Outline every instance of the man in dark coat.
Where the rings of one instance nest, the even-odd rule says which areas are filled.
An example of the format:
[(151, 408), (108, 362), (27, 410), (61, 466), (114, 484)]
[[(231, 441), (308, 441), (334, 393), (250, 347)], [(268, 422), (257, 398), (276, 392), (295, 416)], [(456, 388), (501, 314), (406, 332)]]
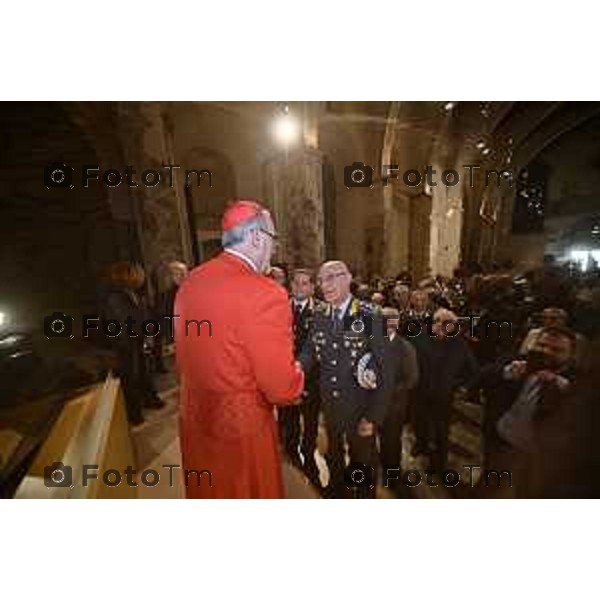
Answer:
[[(301, 469), (316, 487), (320, 487), (319, 472), (315, 458), (320, 402), (317, 367), (305, 379), (305, 388), (302, 394), (302, 402), (298, 405), (283, 406), (278, 408), (281, 441), (285, 452), (293, 465)], [(290, 304), (293, 316), (294, 344), (296, 357), (299, 354), (307, 339), (319, 303), (314, 297), (314, 273), (307, 269), (297, 269), (293, 272), (291, 281), (292, 297)], [(302, 458), (299, 453), (300, 449), (302, 453)]]
[(172, 317), (174, 314), (174, 307), (175, 297), (181, 284), (188, 275), (188, 268), (186, 264), (178, 261), (173, 261), (168, 264), (168, 283), (167, 287), (159, 296), (154, 316), (159, 321), (161, 328), (160, 335), (154, 338), (154, 344), (152, 348), (155, 361), (155, 369), (160, 373), (164, 373), (168, 372), (163, 360), (163, 348), (165, 344), (172, 344), (174, 339), (174, 327)]
[(417, 354), (419, 366), (419, 383), (416, 390), (416, 409), (417, 441), (413, 454), (425, 453), (430, 455), (432, 468), (439, 473), (446, 468), (448, 449), (448, 440), (451, 410), (454, 395), (460, 387), (471, 385), (478, 375), (478, 365), (471, 351), (460, 334), (457, 316), (449, 310), (441, 308), (434, 313), (431, 333), (424, 329), (413, 340)]
[(383, 485), (397, 488), (401, 478), (400, 468), (401, 464), (402, 442), (402, 433), (407, 420), (408, 413), (409, 391), (415, 387), (419, 378), (417, 355), (413, 345), (401, 336), (398, 326), (400, 318), (398, 309), (387, 307), (382, 310), (387, 329), (387, 338), (384, 343), (384, 376), (387, 382), (385, 388), (388, 395), (387, 403), (387, 411), (380, 437), (380, 452), (383, 471), (382, 477)]

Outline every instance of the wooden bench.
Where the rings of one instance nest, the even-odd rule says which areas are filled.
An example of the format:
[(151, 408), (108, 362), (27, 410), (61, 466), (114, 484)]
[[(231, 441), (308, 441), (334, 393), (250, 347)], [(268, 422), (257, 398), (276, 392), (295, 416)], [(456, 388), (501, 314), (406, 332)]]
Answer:
[[(136, 488), (128, 485), (124, 473), (127, 466), (136, 468), (128, 423), (126, 418), (123, 394), (118, 379), (110, 374), (104, 382), (66, 403), (61, 413), (15, 494), (14, 498), (136, 498)], [(44, 471), (58, 461), (71, 468), (72, 481), (68, 487), (47, 487), (44, 481)], [(107, 485), (102, 476), (107, 469), (115, 469), (121, 473), (121, 483), (117, 486)], [(90, 470), (97, 478), (88, 480), (87, 486), (82, 486), (83, 465), (97, 465), (98, 469)]]

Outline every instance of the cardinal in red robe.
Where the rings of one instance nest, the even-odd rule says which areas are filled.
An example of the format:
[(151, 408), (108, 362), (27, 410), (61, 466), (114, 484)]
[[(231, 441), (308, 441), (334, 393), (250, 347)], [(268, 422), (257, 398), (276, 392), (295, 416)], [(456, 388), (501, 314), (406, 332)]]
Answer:
[(223, 253), (194, 269), (181, 286), (176, 296), (174, 321), (177, 364), (181, 375), (181, 395), (179, 421), (184, 484), (187, 498), (283, 498), (282, 472), (274, 410), (275, 406), (295, 403), (302, 394), (304, 375), (293, 354), (292, 317), (285, 289), (265, 275), (269, 268), (276, 232), (269, 212), (254, 199), (240, 199), (231, 204), (223, 216)]

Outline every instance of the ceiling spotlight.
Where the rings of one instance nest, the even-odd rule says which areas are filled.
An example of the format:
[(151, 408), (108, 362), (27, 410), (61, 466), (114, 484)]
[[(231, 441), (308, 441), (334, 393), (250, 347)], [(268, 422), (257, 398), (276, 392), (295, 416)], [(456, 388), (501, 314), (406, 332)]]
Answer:
[(491, 150), (488, 148), (484, 148), (482, 152), (483, 155), (486, 156), (490, 154)]
[(452, 111), (456, 105), (456, 103), (454, 102), (448, 102), (444, 105), (444, 109), (448, 112)]
[(283, 145), (287, 147), (295, 142), (299, 136), (300, 128), (296, 120), (288, 114), (284, 114), (275, 121), (273, 131), (275, 138)]
[(481, 150), (481, 149), (485, 148), (485, 142), (481, 141), (480, 141), (476, 144), (476, 148)]

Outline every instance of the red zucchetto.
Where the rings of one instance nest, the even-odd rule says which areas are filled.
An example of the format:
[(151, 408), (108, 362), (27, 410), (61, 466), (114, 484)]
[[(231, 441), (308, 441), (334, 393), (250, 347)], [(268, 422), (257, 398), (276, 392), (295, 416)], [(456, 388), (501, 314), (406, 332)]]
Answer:
[(266, 210), (256, 199), (247, 198), (241, 199), (234, 199), (226, 209), (223, 215), (222, 222), (222, 230), (227, 231), (239, 226), (246, 221), (256, 217), (262, 212)]

